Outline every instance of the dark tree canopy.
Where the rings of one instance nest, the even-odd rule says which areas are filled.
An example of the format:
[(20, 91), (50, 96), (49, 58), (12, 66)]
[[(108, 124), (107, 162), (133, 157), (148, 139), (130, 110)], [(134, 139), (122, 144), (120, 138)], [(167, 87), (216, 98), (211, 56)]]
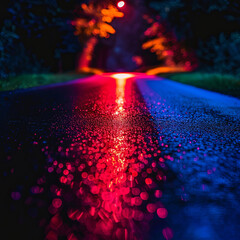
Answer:
[[(1, 32), (0, 44), (2, 53), (0, 60), (4, 69), (0, 72), (6, 72), (3, 74), (7, 76), (9, 72), (14, 75), (14, 72), (18, 73), (23, 72), (29, 72), (29, 69), (33, 69), (34, 72), (39, 71), (55, 71), (72, 69), (74, 64), (74, 55), (81, 49), (77, 39), (73, 34), (73, 29), (70, 23), (70, 19), (72, 18), (74, 7), (77, 1), (66, 0), (64, 1), (55, 1), (57, 0), (44, 1), (18, 0), (20, 1), (11, 1), (5, 5), (4, 13), (4, 17), (1, 22), (2, 27)], [(17, 61), (20, 69), (15, 71), (12, 65)], [(62, 61), (71, 62), (70, 64), (65, 64), (66, 69), (62, 69)], [(23, 64), (21, 59), (28, 59), (29, 65)]]
[[(152, 0), (126, 0), (126, 6), (123, 10), (125, 17), (121, 19), (116, 19), (111, 23), (117, 33), (108, 39), (103, 39), (99, 41), (94, 54), (93, 64), (112, 70), (134, 70), (142, 64), (151, 65), (160, 64), (155, 54), (142, 52), (141, 47), (144, 40), (144, 33), (149, 26), (143, 18), (146, 13), (151, 16), (158, 16), (176, 38), (177, 42), (185, 48), (194, 50), (198, 59), (200, 68), (204, 71), (230, 72), (239, 74), (240, 56), (239, 38), (240, 14), (240, 2), (236, 0), (164, 0), (160, 1)], [(83, 43), (79, 42), (77, 37), (73, 35), (74, 29), (70, 22), (78, 16), (80, 6), (83, 2), (105, 7), (111, 4), (116, 5), (118, 0), (87, 0), (83, 1), (75, 0), (35, 0), (1, 1), (0, 16), (0, 78), (6, 78), (12, 75), (28, 72), (34, 72), (49, 71), (53, 72), (74, 70), (77, 56), (83, 48)], [(102, 60), (103, 53), (109, 59)], [(133, 59), (137, 60), (135, 66), (133, 63)], [(107, 63), (101, 65), (103, 61)]]
[(240, 54), (239, 40), (240, 36), (239, 28), (240, 24), (240, 2), (236, 0), (214, 0), (210, 1), (206, 0), (198, 1), (200, 0), (164, 0), (160, 2), (156, 1), (149, 1), (149, 6), (153, 8), (158, 12), (160, 16), (167, 20), (176, 33), (178, 39), (183, 42), (184, 45), (190, 47), (195, 50), (200, 65), (200, 69), (210, 71), (235, 73), (239, 74)]

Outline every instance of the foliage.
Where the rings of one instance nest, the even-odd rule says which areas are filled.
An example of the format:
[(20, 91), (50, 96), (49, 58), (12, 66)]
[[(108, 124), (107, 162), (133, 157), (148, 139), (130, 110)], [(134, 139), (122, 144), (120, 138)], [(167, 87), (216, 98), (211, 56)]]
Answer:
[(75, 28), (71, 24), (74, 17), (80, 21), (78, 17), (78, 12), (79, 0), (64, 0), (60, 1), (54, 0), (33, 1), (29, 0), (21, 0), (17, 1), (11, 0), (8, 4), (2, 5), (1, 14), (4, 18), (0, 32), (0, 51), (1, 57), (0, 61), (1, 65), (0, 74), (1, 79), (5, 78), (26, 72), (44, 72), (49, 71), (53, 72), (74, 70), (76, 66), (76, 60), (80, 51), (84, 48), (84, 43), (91, 34), (105, 38), (109, 37), (109, 35), (115, 33), (115, 29), (110, 24), (114, 17), (121, 17), (122, 13), (118, 12), (116, 8), (110, 6), (108, 1), (92, 1), (89, 8), (85, 3), (85, 14), (81, 10), (82, 18), (82, 24), (78, 25), (78, 33), (83, 30), (83, 42), (79, 44), (78, 37), (74, 35)]
[(162, 0), (161, 2), (157, 1), (149, 1), (149, 6), (159, 12), (160, 16), (165, 19), (168, 17), (169, 10), (170, 11), (172, 11), (179, 8), (183, 6), (183, 4), (182, 0)]
[(163, 56), (166, 49), (167, 40), (163, 37), (158, 37), (156, 38), (148, 41), (143, 44), (143, 49), (146, 49), (151, 48), (151, 51), (157, 54), (158, 58), (161, 59), (162, 59)]
[(202, 70), (238, 73), (237, 66), (240, 66), (238, 39), (240, 20), (240, 2), (236, 0), (215, 0), (209, 1), (205, 0), (201, 1), (197, 0), (164, 0), (160, 2), (152, 0), (154, 1), (150, 1), (150, 5), (156, 9), (162, 18), (169, 23), (171, 27), (174, 31), (177, 37), (178, 41), (183, 42), (184, 45), (194, 49), (198, 58)]
[(151, 26), (145, 31), (144, 35), (148, 38), (153, 38), (144, 43), (143, 43), (142, 47), (144, 50), (149, 49), (157, 55), (159, 60), (160, 60), (166, 56), (167, 50), (167, 44), (168, 42), (165, 36), (164, 35), (164, 31), (165, 33), (163, 26), (158, 22), (156, 22), (151, 18), (145, 15), (145, 18), (150, 22), (152, 22)]
[(18, 74), (26, 72), (36, 72), (40, 69), (44, 69), (43, 68), (40, 61), (38, 61), (34, 55), (28, 53), (24, 46), (19, 40), (19, 36), (11, 30), (7, 30), (5, 26), (1, 29), (0, 36), (0, 67), (1, 65), (0, 74), (0, 79), (5, 79), (18, 73)]
[(95, 6), (92, 4), (86, 5), (88, 4), (83, 4), (81, 5), (82, 11), (81, 16), (76, 19), (72, 22), (73, 26), (76, 28), (75, 35), (79, 36), (80, 39), (93, 36), (98, 36), (102, 38), (109, 38), (110, 34), (114, 34), (116, 32), (114, 28), (110, 25), (114, 18), (120, 18), (124, 16), (123, 12), (118, 11), (118, 9), (111, 5), (110, 5), (106, 8), (101, 8), (103, 7), (99, 5)]
[[(1, 16), (0, 29), (0, 77), (4, 78), (25, 72), (42, 72), (48, 70), (53, 72), (71, 70), (75, 67), (75, 60), (89, 38), (94, 37), (101, 39), (101, 43), (96, 46), (99, 55), (108, 56), (104, 53), (109, 52), (108, 64), (112, 70), (121, 69), (132, 70), (137, 67), (144, 67), (144, 63), (151, 61), (156, 64), (156, 58), (151, 50), (157, 55), (160, 62), (172, 62), (178, 64), (184, 59), (186, 63), (192, 61), (192, 56), (189, 56), (189, 49), (194, 49), (199, 59), (201, 70), (239, 73), (238, 66), (240, 66), (239, 49), (240, 2), (236, 0), (190, 0), (163, 0), (159, 1), (153, 0), (145, 1), (146, 5), (143, 4), (144, 0), (135, 0), (127, 1), (124, 18), (119, 21), (113, 19), (122, 15), (112, 4), (118, 2), (110, 0), (85, 0), (81, 8), (78, 0), (44, 0), (40, 1), (22, 0), (10, 0), (8, 5), (3, 2), (0, 10)], [(143, 23), (142, 16), (147, 13), (154, 20), (150, 23)], [(143, 47), (149, 51), (141, 51), (141, 44), (145, 40)], [(140, 37), (148, 26), (145, 38)], [(106, 39), (117, 31), (114, 38)], [(138, 66), (132, 60), (138, 58)], [(99, 63), (107, 60), (99, 58)], [(154, 10), (149, 10), (146, 6), (154, 8)], [(77, 36), (72, 35), (75, 29)], [(79, 45), (78, 36), (82, 41)], [(162, 16), (157, 19), (156, 14)], [(188, 49), (182, 47), (188, 45)], [(149, 56), (144, 53), (149, 52)]]
[(182, 46), (181, 46), (172, 32), (168, 30), (166, 24), (160, 19), (154, 19), (148, 16), (145, 16), (145, 19), (151, 24), (149, 28), (145, 31), (144, 35), (148, 38), (147, 42), (143, 43), (142, 48), (145, 49), (149, 49), (156, 54), (159, 60), (164, 60), (164, 65), (167, 66), (176, 66), (176, 65), (184, 67), (187, 70), (191, 70), (195, 68), (196, 62), (192, 54)]
[(0, 91), (8, 91), (18, 89), (23, 89), (27, 88), (34, 87), (51, 84), (61, 83), (81, 78), (85, 77), (88, 75), (82, 73), (80, 74), (31, 74), (27, 73), (29, 74), (22, 74), (14, 77), (10, 77), (7, 81), (0, 81)]
[(236, 74), (240, 75), (240, 33), (230, 33), (230, 37), (222, 33), (217, 36), (212, 36), (206, 41), (200, 41), (199, 46), (197, 52), (199, 59), (202, 64), (201, 67), (209, 71), (213, 71), (223, 73), (227, 73), (227, 72)]
[(75, 35), (79, 37), (79, 39), (84, 45), (81, 55), (79, 57), (77, 71), (88, 71), (91, 69), (91, 65), (95, 48), (98, 43), (98, 39), (108, 39), (111, 35), (117, 32), (111, 24), (114, 18), (121, 18), (125, 15), (117, 9), (117, 8), (110, 4), (101, 4), (101, 2), (97, 4), (93, 2), (88, 5), (84, 3), (81, 6), (81, 8), (76, 19), (72, 21), (72, 24), (75, 28)]
[(222, 93), (240, 98), (240, 79), (233, 75), (222, 74), (216, 73), (208, 73), (194, 72), (192, 73), (182, 73), (168, 76), (168, 79), (169, 78), (175, 81), (191, 85), (205, 89)]
[[(6, 68), (0, 68), (1, 75), (6, 77), (24, 72), (40, 72), (48, 70), (53, 71), (61, 70), (61, 62), (66, 61), (64, 56), (71, 56), (73, 59), (75, 53), (80, 50), (79, 44), (77, 39), (73, 34), (73, 28), (70, 23), (71, 12), (76, 0), (64, 0), (60, 2), (55, 0), (47, 1), (40, 1), (20, 0), (18, 1), (11, 1), (3, 10), (5, 18), (1, 31), (1, 52), (4, 52), (4, 59), (2, 54), (1, 56), (4, 63), (7, 58)], [(18, 50), (15, 54), (13, 49)]]

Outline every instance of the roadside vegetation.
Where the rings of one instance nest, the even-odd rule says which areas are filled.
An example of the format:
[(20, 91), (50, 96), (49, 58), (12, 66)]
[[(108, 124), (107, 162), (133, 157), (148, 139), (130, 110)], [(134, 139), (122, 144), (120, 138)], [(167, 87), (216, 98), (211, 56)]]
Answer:
[(240, 98), (240, 77), (235, 76), (233, 75), (214, 73), (209, 73), (194, 72), (190, 73), (181, 73), (165, 76), (172, 80), (182, 83), (192, 85), (201, 88), (217, 92), (224, 94), (229, 95)]
[(79, 73), (81, 74), (73, 73), (54, 74), (48, 73), (50, 74), (25, 74), (13, 77), (11, 77), (7, 79), (0, 80), (0, 91), (8, 91), (18, 89), (22, 89), (52, 84), (65, 82), (80, 78), (82, 78), (87, 76), (90, 74)]

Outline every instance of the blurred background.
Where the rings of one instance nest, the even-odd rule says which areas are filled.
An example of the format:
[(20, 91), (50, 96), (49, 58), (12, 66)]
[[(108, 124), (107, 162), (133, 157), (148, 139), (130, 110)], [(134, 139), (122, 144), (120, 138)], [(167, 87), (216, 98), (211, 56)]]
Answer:
[(24, 74), (69, 73), (97, 73), (103, 71), (119, 72), (124, 71), (132, 71), (149, 72), (153, 74), (172, 72), (196, 71), (205, 73), (226, 74), (233, 76), (240, 76), (240, 3), (236, 0), (164, 0), (160, 1), (148, 0), (127, 0), (123, 1), (109, 0), (91, 0), (87, 1), (73, 0), (14, 0), (1, 2), (0, 15), (0, 69), (1, 89), (6, 85), (6, 80)]

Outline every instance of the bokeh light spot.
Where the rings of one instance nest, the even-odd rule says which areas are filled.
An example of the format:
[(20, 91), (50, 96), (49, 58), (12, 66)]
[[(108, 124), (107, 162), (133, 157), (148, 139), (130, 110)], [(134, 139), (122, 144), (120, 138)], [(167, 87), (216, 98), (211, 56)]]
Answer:
[(152, 184), (152, 179), (150, 178), (146, 178), (145, 181), (146, 184), (148, 185)]
[(125, 2), (123, 1), (120, 1), (120, 3), (119, 1), (117, 5), (120, 9), (121, 8), (125, 6)]
[(140, 195), (141, 199), (144, 200), (148, 200), (149, 196), (147, 192), (142, 192)]
[(11, 195), (12, 199), (14, 200), (18, 200), (22, 197), (21, 196), (20, 192), (12, 192)]
[(166, 209), (164, 208), (159, 208), (157, 209), (157, 213), (160, 219), (161, 217), (163, 219), (167, 217), (168, 213)]
[(58, 198), (54, 198), (56, 199), (53, 199), (52, 204), (54, 208), (60, 208), (62, 204), (62, 200)]
[(156, 205), (155, 204), (149, 203), (147, 206), (147, 208), (148, 212), (153, 213), (156, 211)]

